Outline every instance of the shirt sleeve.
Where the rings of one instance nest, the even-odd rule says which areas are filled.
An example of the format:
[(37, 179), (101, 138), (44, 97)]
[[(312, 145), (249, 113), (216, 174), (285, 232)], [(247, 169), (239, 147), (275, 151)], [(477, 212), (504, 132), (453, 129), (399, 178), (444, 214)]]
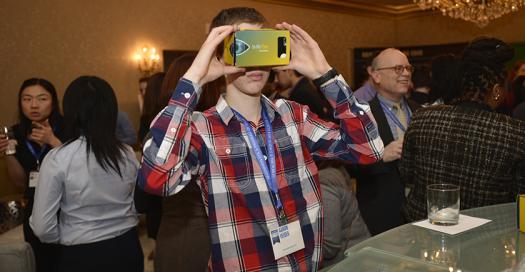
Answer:
[(319, 159), (339, 159), (360, 164), (370, 164), (376, 162), (382, 157), (384, 149), (383, 143), (379, 135), (377, 125), (368, 104), (357, 100), (344, 80), (342, 76), (338, 76), (335, 80), (321, 87), (321, 91), (334, 109), (334, 117), (340, 124), (335, 124), (321, 120), (309, 111), (307, 107), (303, 106), (302, 122), (301, 133), (311, 153)]
[(63, 191), (63, 183), (65, 179), (65, 174), (61, 167), (61, 165), (56, 159), (53, 153), (46, 156), (40, 169), (38, 181), (35, 192), (32, 214), (29, 220), (31, 228), (40, 241), (44, 243), (58, 243), (60, 238), (57, 213), (59, 209)]
[(183, 78), (179, 82), (168, 104), (156, 117), (152, 122), (150, 131), (152, 137), (144, 143), (142, 160), (138, 175), (138, 185), (146, 191), (153, 194), (166, 196), (174, 194), (180, 191), (186, 185), (190, 182), (193, 175), (201, 174), (199, 170), (200, 163), (198, 153), (202, 145), (202, 139), (197, 134), (192, 133), (193, 127), (191, 122), (193, 110), (198, 100), (199, 93), (201, 89), (190, 81)]

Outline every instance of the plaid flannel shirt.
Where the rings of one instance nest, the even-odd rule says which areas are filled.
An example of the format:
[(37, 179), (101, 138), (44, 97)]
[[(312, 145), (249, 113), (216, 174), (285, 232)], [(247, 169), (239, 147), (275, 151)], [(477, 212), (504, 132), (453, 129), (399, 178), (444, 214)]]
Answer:
[[(175, 194), (194, 179), (201, 188), (204, 203), (207, 209), (211, 242), (210, 270), (222, 271), (316, 271), (321, 260), (322, 234), (322, 212), (318, 172), (313, 159), (340, 159), (355, 163), (367, 164), (376, 162), (383, 154), (383, 144), (378, 134), (377, 127), (368, 105), (357, 101), (340, 75), (336, 80), (322, 87), (322, 91), (335, 110), (335, 117), (340, 120), (340, 126), (320, 120), (305, 106), (281, 99), (273, 103), (262, 95), (261, 102), (270, 117), (273, 130), (279, 193), (288, 222), (299, 220), (305, 245), (304, 249), (275, 260), (268, 231), (278, 226), (277, 214), (272, 193), (269, 189), (250, 144), (246, 131), (222, 96), (215, 107), (201, 113), (193, 111), (201, 89), (186, 79), (180, 80), (167, 107), (157, 115), (151, 126), (152, 138), (145, 143), (141, 168), (139, 172), (138, 184), (148, 192), (165, 196)], [(266, 156), (264, 125), (252, 124), (262, 150)]]

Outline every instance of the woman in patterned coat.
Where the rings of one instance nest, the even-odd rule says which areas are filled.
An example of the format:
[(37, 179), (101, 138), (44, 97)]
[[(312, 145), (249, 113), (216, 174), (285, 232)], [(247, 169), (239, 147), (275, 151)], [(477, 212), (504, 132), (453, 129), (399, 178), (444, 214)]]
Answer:
[(499, 40), (492, 38), (477, 38), (465, 48), (458, 69), (455, 87), (450, 93), (452, 104), (422, 109), (415, 114), (405, 136), (400, 168), (401, 175), (411, 190), (407, 197), (405, 212), (408, 220), (412, 221), (426, 218), (426, 186), (435, 183), (452, 183), (460, 186), (460, 209), (465, 209), (514, 201), (518, 192), (525, 192), (525, 122), (494, 112), (504, 99), (505, 62), (513, 58), (513, 48)]

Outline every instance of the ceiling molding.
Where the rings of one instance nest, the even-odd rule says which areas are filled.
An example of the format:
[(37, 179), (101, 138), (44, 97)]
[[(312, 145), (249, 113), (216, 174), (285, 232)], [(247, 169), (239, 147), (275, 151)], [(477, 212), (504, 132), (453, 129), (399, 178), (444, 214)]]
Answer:
[(253, 1), (304, 8), (334, 12), (347, 14), (368, 16), (395, 19), (402, 19), (430, 14), (428, 11), (422, 11), (415, 3), (408, 4), (396, 5), (376, 3), (371, 2), (365, 3), (360, 1), (344, 0), (253, 0)]

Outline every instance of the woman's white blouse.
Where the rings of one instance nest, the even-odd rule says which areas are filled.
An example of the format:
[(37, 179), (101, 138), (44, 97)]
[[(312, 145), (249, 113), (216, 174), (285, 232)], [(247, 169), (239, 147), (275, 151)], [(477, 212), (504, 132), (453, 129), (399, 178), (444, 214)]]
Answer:
[(109, 171), (105, 171), (97, 162), (94, 153), (86, 154), (86, 143), (83, 136), (67, 145), (56, 148), (49, 152), (41, 166), (34, 201), (34, 205), (30, 222), (30, 226), (42, 242), (49, 243), (59, 243), (65, 245), (73, 245), (89, 243), (110, 239), (119, 236), (137, 225), (138, 220), (133, 201), (133, 196), (137, 172), (139, 164), (132, 149), (127, 145), (124, 154), (124, 158), (119, 164), (122, 177), (108, 167)]

